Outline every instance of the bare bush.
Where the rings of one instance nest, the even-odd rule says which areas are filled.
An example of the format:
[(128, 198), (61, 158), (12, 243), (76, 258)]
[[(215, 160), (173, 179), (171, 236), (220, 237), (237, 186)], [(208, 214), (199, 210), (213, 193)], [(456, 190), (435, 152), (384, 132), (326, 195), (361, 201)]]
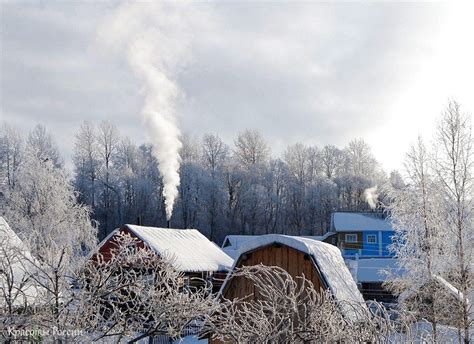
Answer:
[(95, 334), (94, 340), (99, 340), (106, 337), (115, 337), (119, 340), (125, 336), (131, 336), (136, 333), (142, 334), (135, 341), (143, 337), (166, 334), (173, 338), (180, 338), (184, 328), (194, 321), (198, 320), (215, 308), (215, 302), (211, 292), (211, 286), (202, 281), (197, 288), (187, 285), (184, 274), (174, 269), (168, 260), (163, 259), (146, 247), (141, 247), (138, 240), (127, 234), (119, 234), (115, 239), (115, 247), (108, 256), (98, 253), (88, 262), (77, 277), (79, 290), (76, 296), (75, 307), (77, 311), (76, 324)]
[(294, 279), (283, 268), (258, 265), (236, 269), (230, 278), (248, 278), (254, 283), (255, 293), (243, 298), (231, 300), (223, 299), (218, 309), (207, 319), (206, 332), (213, 338), (220, 341), (242, 343), (267, 343), (340, 342), (391, 342), (411, 340), (416, 335), (412, 330), (416, 320), (412, 313), (389, 311), (381, 304), (374, 302), (368, 308), (365, 304), (356, 304), (342, 300), (336, 300), (330, 290), (319, 290), (304, 276)]

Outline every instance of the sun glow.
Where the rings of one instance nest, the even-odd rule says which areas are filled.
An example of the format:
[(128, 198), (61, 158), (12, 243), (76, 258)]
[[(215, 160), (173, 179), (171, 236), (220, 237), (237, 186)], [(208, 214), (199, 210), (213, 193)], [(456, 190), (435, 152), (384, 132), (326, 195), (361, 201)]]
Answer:
[(460, 103), (463, 110), (469, 113), (474, 113), (474, 46), (473, 42), (474, 26), (471, 16), (474, 10), (474, 4), (466, 2), (460, 3), (443, 4), (437, 29), (420, 49), (419, 64), (414, 75), (407, 79), (402, 92), (396, 97), (387, 103), (387, 112), (385, 117), (389, 119), (380, 130), (368, 136), (367, 141), (372, 145), (376, 157), (381, 160), (387, 170), (402, 168), (403, 157), (410, 146), (420, 134), (428, 141), (432, 138), (436, 125), (436, 120), (444, 109), (450, 99), (455, 100)]

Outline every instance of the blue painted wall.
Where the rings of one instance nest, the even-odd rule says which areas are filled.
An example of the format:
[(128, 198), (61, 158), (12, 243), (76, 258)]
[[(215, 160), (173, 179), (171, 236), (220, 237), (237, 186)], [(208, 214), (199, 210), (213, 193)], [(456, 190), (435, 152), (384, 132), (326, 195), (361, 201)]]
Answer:
[[(393, 231), (366, 231), (362, 233), (362, 241), (363, 239), (362, 248), (360, 252), (356, 249), (344, 249), (344, 256), (355, 256), (355, 254), (360, 254), (360, 258), (361, 257), (389, 257), (394, 255), (389, 252), (388, 246), (392, 243), (391, 237), (395, 235)], [(376, 235), (376, 243), (368, 243), (368, 235)], [(380, 249), (379, 247), (380, 237), (382, 241), (382, 255), (380, 256)]]
[(394, 232), (392, 231), (388, 231), (386, 232), (382, 232), (383, 251), (382, 252), (383, 256), (393, 256), (393, 253), (390, 253), (388, 249), (388, 247), (392, 242), (392, 241), (391, 237), (394, 236)]
[[(362, 233), (363, 235), (363, 247), (361, 256), (379, 256), (379, 231), (367, 231)], [(376, 242), (372, 244), (368, 242), (368, 236), (371, 235), (375, 235), (376, 239)]]

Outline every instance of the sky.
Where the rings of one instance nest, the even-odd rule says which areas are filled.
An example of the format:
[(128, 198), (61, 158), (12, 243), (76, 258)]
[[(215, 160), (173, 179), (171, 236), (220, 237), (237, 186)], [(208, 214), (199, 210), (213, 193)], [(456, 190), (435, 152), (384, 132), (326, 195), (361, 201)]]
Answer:
[(157, 59), (177, 86), (179, 95), (173, 105), (180, 131), (198, 137), (205, 133), (217, 133), (230, 145), (238, 133), (248, 128), (261, 131), (275, 155), (281, 154), (287, 145), (300, 142), (321, 147), (329, 143), (342, 147), (355, 138), (364, 138), (386, 170), (401, 169), (405, 153), (419, 134), (431, 139), (438, 118), (450, 99), (457, 100), (465, 112), (474, 113), (474, 43), (474, 23), (470, 17), (474, 7), (468, 3), (362, 3), (237, 2), (195, 2), (152, 6), (148, 3), (124, 4), (117, 2), (37, 1), (0, 2), (0, 119), (26, 133), (37, 123), (43, 123), (53, 134), (69, 164), (74, 142), (74, 135), (82, 121), (87, 120), (97, 123), (104, 119), (113, 121), (120, 131), (138, 144), (151, 139), (141, 114), (147, 92), (130, 63), (124, 41), (111, 39), (107, 33), (118, 15), (125, 15), (115, 29), (127, 36), (132, 32), (140, 37), (142, 29), (153, 34), (149, 37), (157, 50)]

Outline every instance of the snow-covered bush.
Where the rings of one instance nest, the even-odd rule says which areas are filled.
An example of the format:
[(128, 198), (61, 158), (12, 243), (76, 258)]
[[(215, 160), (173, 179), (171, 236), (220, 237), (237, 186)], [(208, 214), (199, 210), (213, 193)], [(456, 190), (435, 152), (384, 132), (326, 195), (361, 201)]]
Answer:
[(140, 245), (137, 239), (127, 234), (118, 234), (114, 239), (114, 247), (109, 254), (95, 253), (77, 275), (77, 290), (73, 307), (76, 311), (76, 326), (82, 328), (95, 335), (93, 339), (98, 340), (108, 337), (120, 338), (126, 336), (131, 336), (135, 333), (141, 333), (141, 337), (161, 335), (167, 335), (173, 338), (179, 338), (185, 328), (193, 321), (201, 319), (216, 307), (215, 297), (211, 294), (212, 287), (203, 281), (198, 288), (186, 285), (183, 273), (175, 270), (169, 262), (156, 255), (153, 251)]
[(222, 299), (218, 309), (207, 318), (206, 331), (215, 339), (240, 343), (270, 343), (337, 342), (341, 343), (360, 342), (390, 342), (399, 335), (403, 333), (403, 338), (409, 340), (413, 336), (411, 329), (416, 320), (410, 313), (389, 311), (380, 304), (375, 302), (369, 308), (364, 304), (335, 300), (330, 290), (316, 289), (312, 283), (303, 276), (294, 279), (287, 271), (279, 267), (272, 267), (257, 265), (236, 269), (231, 278), (246, 278), (251, 280), (254, 285), (255, 293), (241, 299)]

